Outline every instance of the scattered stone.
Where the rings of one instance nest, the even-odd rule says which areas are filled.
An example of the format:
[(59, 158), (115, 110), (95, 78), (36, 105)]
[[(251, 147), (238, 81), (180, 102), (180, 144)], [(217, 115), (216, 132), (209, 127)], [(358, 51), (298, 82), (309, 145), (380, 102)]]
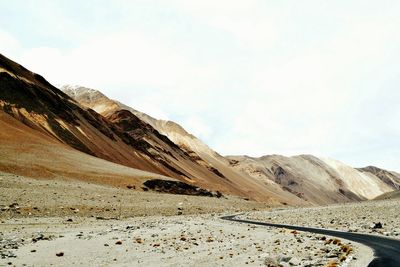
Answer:
[(277, 260), (279, 263), (282, 262), (288, 262), (293, 258), (289, 256), (279, 255), (281, 256), (278, 256)]
[(63, 257), (64, 256), (64, 252), (60, 252), (55, 254), (57, 255), (55, 256), (59, 257)]
[(19, 209), (19, 204), (17, 203), (13, 203), (10, 205), (9, 206), (10, 209), (15, 209), (13, 210)]
[(382, 229), (383, 227), (382, 223), (380, 222), (376, 223), (375, 222), (372, 228), (375, 229)]
[(301, 261), (297, 258), (291, 258), (289, 262), (288, 263), (293, 266), (297, 266), (301, 264)]
[(272, 257), (267, 257), (266, 259), (265, 257), (264, 264), (268, 267), (274, 267), (278, 266), (278, 263), (276, 259)]
[(0, 250), (0, 258), (4, 259), (9, 258), (16, 258), (16, 255), (11, 251), (4, 251)]

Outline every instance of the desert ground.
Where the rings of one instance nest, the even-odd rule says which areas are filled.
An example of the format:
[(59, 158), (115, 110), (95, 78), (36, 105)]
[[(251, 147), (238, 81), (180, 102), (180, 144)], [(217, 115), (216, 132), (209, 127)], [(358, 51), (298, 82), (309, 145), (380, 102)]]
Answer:
[[(384, 226), (383, 230), (375, 231), (376, 234), (398, 233), (397, 215), (389, 207), (395, 208), (396, 201), (380, 201), (314, 208), (294, 208), (271, 206), (234, 197), (223, 198), (201, 197), (144, 192), (68, 180), (38, 180), (1, 172), (0, 185), (2, 192), (0, 199), (1, 215), (0, 234), (0, 266), (69, 266), (73, 265), (88, 266), (287, 266), (364, 266), (372, 259), (372, 251), (365, 246), (332, 237), (269, 227), (263, 227), (224, 221), (220, 217), (227, 214), (243, 213), (246, 218), (298, 224), (321, 226), (346, 230), (347, 225), (341, 223), (347, 218), (348, 225), (354, 228), (364, 229), (357, 212), (353, 214), (351, 210), (367, 212), (365, 222), (374, 223), (379, 216), (386, 216), (384, 220), (380, 220)], [(338, 212), (339, 208), (346, 212), (340, 222)], [(377, 213), (376, 217), (371, 217), (374, 210), (380, 210), (385, 214)], [(332, 219), (336, 224), (330, 223)]]
[(400, 198), (395, 199), (352, 203), (338, 204), (327, 206), (317, 207), (287, 208), (274, 211), (262, 212), (253, 212), (243, 216), (249, 219), (265, 221), (276, 223), (296, 225), (321, 228), (333, 229), (343, 231), (387, 236), (393, 238), (400, 238)]
[[(282, 266), (325, 266), (330, 262), (339, 262), (347, 254), (346, 259), (342, 262), (342, 266), (365, 266), (360, 261), (371, 258), (372, 253), (366, 248), (341, 240), (341, 244), (326, 244), (324, 237), (306, 233), (295, 233), (288, 230), (251, 226), (223, 221), (219, 218), (219, 214), (208, 215), (158, 216), (140, 217), (118, 220), (101, 221), (91, 218), (73, 218), (71, 222), (64, 218), (40, 218), (8, 219), (3, 222), (1, 239), (2, 251), (0, 265), (31, 266), (69, 266), (73, 265), (88, 266), (243, 266), (278, 266), (278, 262)], [(340, 249), (345, 245), (352, 249), (350, 254), (345, 253)]]

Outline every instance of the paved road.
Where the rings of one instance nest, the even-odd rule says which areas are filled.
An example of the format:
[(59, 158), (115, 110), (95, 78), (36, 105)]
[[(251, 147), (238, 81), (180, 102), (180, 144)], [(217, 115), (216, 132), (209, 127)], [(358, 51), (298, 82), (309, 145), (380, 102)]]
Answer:
[(325, 229), (296, 226), (281, 224), (276, 224), (235, 218), (239, 215), (222, 216), (221, 219), (243, 223), (282, 228), (284, 228), (301, 231), (305, 231), (320, 234), (338, 237), (366, 245), (374, 250), (374, 254), (375, 258), (367, 267), (400, 267), (400, 239), (395, 239), (373, 235), (338, 231)]

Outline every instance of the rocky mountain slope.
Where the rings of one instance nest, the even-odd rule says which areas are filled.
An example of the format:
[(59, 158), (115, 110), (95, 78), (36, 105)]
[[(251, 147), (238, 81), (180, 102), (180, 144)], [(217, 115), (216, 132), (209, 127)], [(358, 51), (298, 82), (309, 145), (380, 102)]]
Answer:
[[(108, 113), (103, 116), (91, 109), (83, 106), (55, 87), (50, 84), (41, 76), (31, 72), (20, 65), (0, 55), (0, 112), (11, 132), (2, 136), (0, 149), (2, 155), (8, 155), (0, 158), (1, 165), (5, 171), (9, 171), (9, 153), (17, 153), (12, 158), (30, 158), (29, 165), (23, 163), (13, 166), (14, 173), (23, 172), (27, 169), (42, 168), (39, 172), (44, 172), (47, 167), (50, 173), (54, 172), (51, 160), (56, 156), (53, 152), (57, 150), (59, 160), (68, 159), (68, 165), (79, 174), (82, 157), (76, 157), (57, 149), (61, 146), (69, 151), (81, 152), (94, 157), (118, 164), (167, 177), (172, 177), (195, 186), (262, 201), (275, 202), (287, 201), (293, 204), (302, 202), (290, 194), (280, 194), (249, 177), (240, 175), (228, 169), (224, 174), (215, 166), (187, 152), (159, 132), (146, 122), (140, 119), (128, 110), (121, 109)], [(37, 140), (38, 145), (32, 150), (19, 149), (22, 143), (28, 141), (36, 142), (34, 138), (24, 140), (24, 134), (14, 135), (14, 131), (20, 133), (25, 131), (27, 126), (33, 136), (41, 136)], [(106, 180), (100, 178), (98, 182), (114, 183), (113, 177), (108, 176)], [(100, 166), (91, 167), (102, 169), (104, 161), (91, 162)], [(48, 167), (38, 163), (45, 159), (49, 161)], [(74, 177), (85, 179), (87, 173), (81, 173)], [(40, 177), (29, 170), (25, 175)], [(63, 173), (69, 173), (66, 168)]]
[(225, 177), (251, 177), (255, 180), (260, 182), (271, 191), (287, 198), (291, 195), (311, 204), (324, 204), (349, 201), (371, 199), (383, 193), (397, 188), (396, 178), (391, 173), (380, 170), (381, 177), (377, 177), (378, 171), (373, 172), (369, 169), (364, 171), (358, 170), (337, 161), (329, 159), (320, 159), (312, 156), (304, 155), (295, 157), (273, 156), (266, 156), (259, 159), (241, 156), (224, 158), (175, 122), (158, 120), (116, 101), (109, 98), (99, 91), (79, 86), (67, 86), (60, 88), (84, 106), (91, 108), (105, 116), (121, 110), (129, 110), (143, 121), (147, 122), (160, 132), (165, 135), (193, 158), (205, 165), (212, 166)]
[(389, 171), (372, 166), (370, 166), (363, 168), (359, 168), (358, 171), (360, 171), (366, 174), (367, 175), (372, 175), (377, 177), (387, 184), (391, 185), (393, 187), (397, 190), (400, 190), (400, 174), (392, 171)]
[(257, 158), (242, 156), (229, 156), (231, 166), (238, 170), (246, 173), (256, 179), (262, 181), (271, 181), (280, 185), (286, 190), (311, 203), (329, 203), (372, 199), (381, 194), (391, 191), (395, 188), (391, 183), (387, 183), (378, 177), (370, 173), (366, 174), (342, 163), (338, 161), (330, 159), (322, 159), (309, 155), (304, 155), (289, 157), (274, 155)]
[(173, 142), (190, 154), (193, 153), (195, 157), (200, 154), (211, 156), (217, 158), (221, 156), (211, 149), (199, 139), (186, 131), (183, 127), (173, 121), (161, 120), (152, 117), (146, 114), (115, 100), (110, 99), (98, 90), (88, 88), (81, 86), (64, 85), (59, 88), (82, 105), (92, 109), (106, 117), (119, 110), (127, 110), (151, 126), (162, 134), (166, 136)]
[(398, 188), (399, 183), (398, 174), (370, 167), (358, 170), (352, 168), (334, 160), (320, 159), (310, 156), (287, 157), (279, 156), (268, 156), (258, 159), (246, 157), (223, 157), (211, 149), (207, 145), (174, 122), (158, 120), (116, 101), (110, 99), (98, 91), (80, 87), (63, 87), (65, 93), (48, 83), (43, 77), (0, 55), (0, 122), (3, 130), (0, 136), (0, 171), (8, 172), (42, 178), (59, 176), (121, 186), (131, 185), (139, 189), (145, 180), (151, 178), (169, 179), (174, 178), (194, 186), (251, 199), (273, 203), (304, 204), (321, 204), (369, 199)]
[(76, 179), (90, 182), (108, 184), (108, 185), (126, 187), (131, 185), (140, 187), (141, 184), (149, 179), (161, 178), (172, 179), (160, 175), (127, 167), (104, 160), (81, 152), (62, 143), (45, 133), (34, 129), (26, 125), (3, 111), (0, 111), (0, 172), (12, 173), (14, 174), (44, 179), (62, 178), (67, 179)]
[(92, 109), (108, 118), (112, 118), (114, 114), (123, 111), (129, 111), (142, 121), (142, 123), (147, 123), (169, 139), (190, 156), (192, 160), (205, 167), (217, 175), (225, 180), (231, 181), (235, 183), (244, 190), (246, 190), (246, 194), (250, 197), (261, 192), (267, 196), (277, 199), (281, 202), (288, 203), (304, 204), (305, 202), (297, 196), (285, 190), (280, 186), (272, 182), (258, 181), (244, 173), (236, 170), (231, 167), (227, 159), (211, 149), (199, 139), (189, 133), (182, 127), (178, 124), (172, 121), (158, 120), (146, 114), (129, 107), (118, 101), (110, 99), (102, 93), (100, 91), (80, 86), (75, 86), (67, 85), (59, 88), (64, 92), (73, 98), (82, 105), (88, 108)]

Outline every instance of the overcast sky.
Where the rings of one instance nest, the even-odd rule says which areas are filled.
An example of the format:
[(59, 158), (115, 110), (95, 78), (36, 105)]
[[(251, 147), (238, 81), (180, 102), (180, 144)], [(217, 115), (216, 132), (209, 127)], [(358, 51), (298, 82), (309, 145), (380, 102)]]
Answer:
[(100, 90), (109, 96), (158, 118), (174, 120), (196, 135), (221, 154), (244, 154), (254, 156), (270, 154), (282, 154), (286, 155), (309, 154), (334, 158), (356, 167), (372, 165), (400, 171), (400, 1), (353, 1), (349, 0), (321, 1), (214, 0), (114, 1), (12, 1), (0, 0), (0, 52), (43, 76), (54, 84), (77, 84)]

